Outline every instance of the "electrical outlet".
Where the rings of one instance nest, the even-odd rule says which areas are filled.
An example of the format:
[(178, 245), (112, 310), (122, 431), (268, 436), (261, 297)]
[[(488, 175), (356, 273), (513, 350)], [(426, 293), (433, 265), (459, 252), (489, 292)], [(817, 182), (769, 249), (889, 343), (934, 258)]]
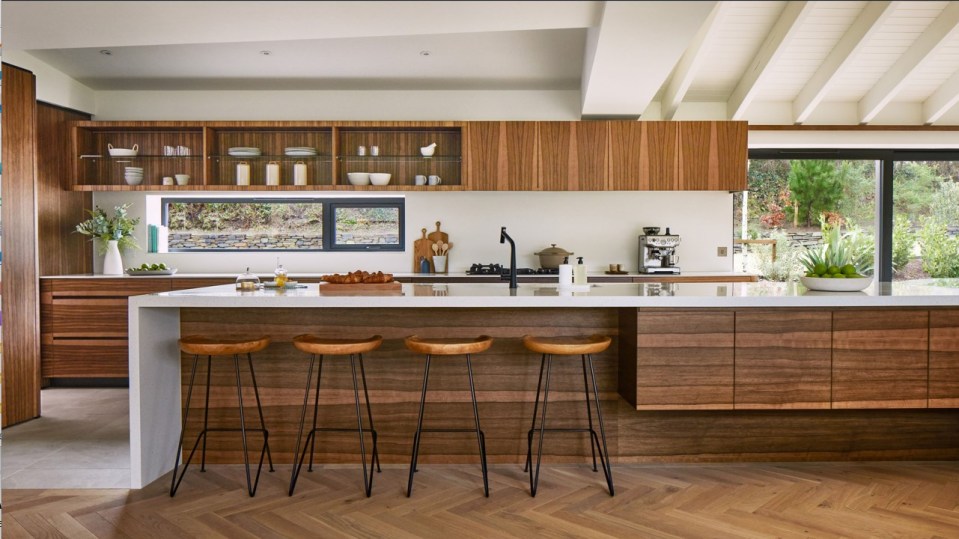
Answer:
[(727, 246), (721, 246), (717, 248), (717, 256), (720, 257), (724, 257), (728, 256)]

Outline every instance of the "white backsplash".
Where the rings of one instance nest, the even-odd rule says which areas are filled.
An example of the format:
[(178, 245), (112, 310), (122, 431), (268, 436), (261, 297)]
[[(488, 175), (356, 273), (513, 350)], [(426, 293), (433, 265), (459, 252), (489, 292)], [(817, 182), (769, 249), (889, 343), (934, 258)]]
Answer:
[[(128, 267), (147, 262), (161, 262), (187, 273), (238, 273), (248, 266), (255, 272), (271, 272), (278, 256), (291, 273), (341, 272), (359, 269), (398, 272), (413, 272), (412, 245), (422, 229), (435, 230), (435, 221), (440, 221), (453, 246), (449, 254), (450, 272), (463, 272), (473, 263), (509, 263), (509, 245), (499, 243), (499, 228), (504, 225), (517, 244), (517, 263), (519, 267), (539, 267), (539, 262), (534, 253), (555, 244), (584, 258), (590, 272), (602, 272), (611, 263), (620, 263), (627, 271), (636, 272), (638, 264), (638, 237), (643, 226), (659, 226), (681, 236), (682, 242), (677, 251), (682, 271), (732, 271), (732, 257), (716, 257), (717, 246), (732, 251), (732, 195), (725, 192), (411, 192), (406, 194), (406, 251), (385, 253), (264, 252), (184, 253), (147, 253), (143, 250), (124, 253), (124, 265)], [(94, 194), (94, 203), (110, 213), (115, 205), (132, 202), (131, 214), (143, 218), (137, 229), (137, 239), (141, 246), (146, 247), (146, 194), (139, 192), (105, 192)], [(101, 257), (94, 257), (97, 272), (102, 264)], [(157, 224), (152, 216), (149, 224)]]

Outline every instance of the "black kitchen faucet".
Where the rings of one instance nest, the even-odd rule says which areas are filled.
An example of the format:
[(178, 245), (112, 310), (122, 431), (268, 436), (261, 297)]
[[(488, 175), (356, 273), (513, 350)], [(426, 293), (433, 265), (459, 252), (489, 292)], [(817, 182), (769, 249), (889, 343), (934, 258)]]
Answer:
[[(510, 282), (509, 288), (514, 289), (518, 288), (517, 281), (516, 252), (515, 244), (512, 238), (507, 234), (505, 225), (501, 229), (500, 242), (501, 244), (509, 241), (511, 250), (510, 255), (510, 262), (508, 278)], [(507, 275), (504, 275), (500, 278), (507, 279)]]

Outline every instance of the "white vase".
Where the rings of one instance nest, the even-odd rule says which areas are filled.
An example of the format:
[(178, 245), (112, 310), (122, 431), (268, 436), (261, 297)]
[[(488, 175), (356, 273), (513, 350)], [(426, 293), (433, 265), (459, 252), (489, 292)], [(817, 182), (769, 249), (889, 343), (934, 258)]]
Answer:
[(122, 260), (117, 240), (109, 240), (106, 253), (104, 257), (102, 273), (104, 275), (121, 275), (124, 273)]

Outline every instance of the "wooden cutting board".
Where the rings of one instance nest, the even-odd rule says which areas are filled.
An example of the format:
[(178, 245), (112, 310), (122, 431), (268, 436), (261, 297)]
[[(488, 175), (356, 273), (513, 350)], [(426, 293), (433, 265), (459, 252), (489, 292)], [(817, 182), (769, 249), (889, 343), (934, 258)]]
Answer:
[(421, 231), (422, 237), (414, 241), (413, 248), (413, 273), (420, 273), (420, 260), (423, 256), (428, 260), (431, 268), (432, 268), (432, 246), (435, 242), (430, 240), (427, 236), (427, 229), (423, 228)]
[(349, 284), (327, 283), (321, 283), (318, 288), (320, 294), (357, 295), (402, 295), (402, 287), (401, 283), (395, 281), (390, 283), (363, 283)]

